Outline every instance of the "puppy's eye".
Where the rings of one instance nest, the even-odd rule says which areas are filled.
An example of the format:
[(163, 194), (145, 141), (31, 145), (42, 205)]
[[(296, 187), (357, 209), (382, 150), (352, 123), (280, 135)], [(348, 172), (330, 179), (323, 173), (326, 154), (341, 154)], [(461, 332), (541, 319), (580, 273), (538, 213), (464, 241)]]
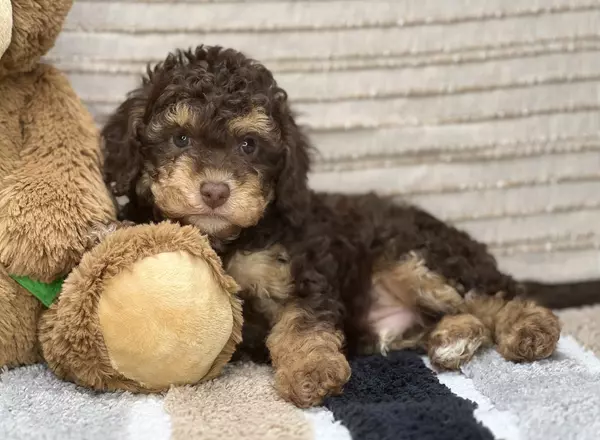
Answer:
[(240, 145), (240, 147), (241, 151), (245, 154), (251, 154), (255, 151), (257, 147), (257, 143), (255, 139), (249, 137), (244, 139)]
[(190, 140), (188, 136), (183, 134), (181, 134), (173, 136), (173, 141), (174, 145), (180, 148), (183, 148), (188, 146), (190, 142)]

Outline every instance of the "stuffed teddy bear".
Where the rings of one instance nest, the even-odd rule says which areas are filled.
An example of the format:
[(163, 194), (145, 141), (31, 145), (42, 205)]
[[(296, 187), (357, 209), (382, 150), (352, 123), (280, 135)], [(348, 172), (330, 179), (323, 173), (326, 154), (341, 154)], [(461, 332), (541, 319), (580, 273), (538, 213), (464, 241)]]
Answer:
[(214, 377), (229, 359), (241, 337), (242, 316), (237, 284), (224, 272), (219, 259), (204, 236), (196, 229), (168, 223), (134, 226), (119, 225), (115, 220), (115, 204), (103, 182), (101, 149), (96, 126), (62, 73), (51, 66), (39, 62), (39, 58), (51, 47), (73, 0), (0, 0), (0, 194), (0, 368), (30, 364), (44, 360), (58, 376), (97, 390), (160, 391), (173, 384), (189, 384)]

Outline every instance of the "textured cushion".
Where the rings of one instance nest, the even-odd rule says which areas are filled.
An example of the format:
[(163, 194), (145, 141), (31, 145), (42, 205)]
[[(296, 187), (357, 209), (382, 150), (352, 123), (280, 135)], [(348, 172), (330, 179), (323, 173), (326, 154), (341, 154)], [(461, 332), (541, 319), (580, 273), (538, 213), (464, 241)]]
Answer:
[(171, 49), (204, 43), (235, 47), (268, 64), (286, 88), (321, 153), (310, 180), (314, 188), (356, 192), (371, 189), (417, 202), (489, 243), (502, 266), (518, 276), (552, 280), (600, 277), (600, 38), (600, 4), (589, 0), (506, 0), (276, 1), (233, 0), (222, 2), (162, 0), (80, 1), (76, 2), (64, 31), (49, 58), (64, 68), (100, 124), (137, 82), (146, 62), (161, 60)]

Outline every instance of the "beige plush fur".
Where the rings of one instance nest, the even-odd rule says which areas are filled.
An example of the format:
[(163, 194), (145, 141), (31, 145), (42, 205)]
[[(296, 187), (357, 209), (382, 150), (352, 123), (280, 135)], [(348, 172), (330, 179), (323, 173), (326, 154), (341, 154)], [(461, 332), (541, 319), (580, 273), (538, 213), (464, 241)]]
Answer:
[[(98, 133), (94, 123), (63, 74), (53, 67), (39, 63), (39, 59), (52, 45), (72, 2), (68, 0), (13, 0), (10, 4), (13, 13), (0, 15), (0, 30), (6, 30), (7, 23), (13, 25), (10, 43), (0, 58), (0, 253), (0, 368), (34, 363), (43, 359), (61, 377), (98, 390), (122, 389), (145, 392), (162, 390), (172, 384), (191, 383), (215, 377), (230, 358), (241, 337), (242, 316), (237, 284), (225, 274), (220, 261), (205, 238), (196, 228), (166, 224), (116, 228), (105, 227), (115, 223), (115, 207), (102, 178), (102, 158)], [(21, 275), (47, 283), (67, 276), (58, 300), (46, 311), (40, 301), (14, 281), (9, 275)]]
[(13, 31), (11, 44), (0, 60), (0, 125), (2, 132), (0, 144), (0, 262), (11, 274), (24, 275), (44, 281), (50, 281), (69, 272), (79, 260), (85, 250), (86, 237), (91, 223), (108, 221), (114, 218), (114, 207), (102, 180), (98, 133), (91, 117), (74, 92), (64, 75), (52, 67), (39, 63), (39, 59), (52, 45), (63, 20), (71, 5), (71, 1), (57, 0), (36, 1), (28, 0), (12, 0)]
[(43, 307), (41, 302), (22, 288), (10, 278), (2, 266), (0, 266), (0, 366), (12, 367), (20, 365), (34, 363), (40, 360), (36, 331), (38, 319)]
[(0, 189), (0, 261), (11, 274), (25, 275), (44, 281), (52, 281), (58, 276), (66, 275), (77, 263), (85, 251), (90, 225), (96, 222), (108, 222), (114, 218), (114, 207), (102, 179), (98, 134), (91, 117), (84, 108), (62, 74), (52, 67), (41, 65), (31, 72), (19, 74), (0, 82), (0, 94), (3, 98), (0, 107), (0, 119), (6, 121), (3, 130), (7, 145), (3, 145), (0, 169), (1, 184)]
[[(173, 384), (197, 383), (206, 375), (215, 359), (225, 346), (233, 330), (233, 315), (229, 298), (216, 281), (212, 270), (203, 258), (192, 256), (184, 251), (161, 253), (135, 262), (130, 269), (121, 273), (105, 283), (104, 292), (98, 302), (98, 316), (111, 365), (122, 374), (149, 388), (167, 388)], [(171, 268), (176, 268), (176, 273), (172, 273)]]
[(60, 31), (64, 20), (72, 5), (73, 0), (11, 0), (13, 25), (12, 30), (12, 39), (10, 45), (0, 60), (0, 77), (34, 70), (39, 64), (39, 60), (54, 44), (56, 37)]
[(50, 66), (39, 63), (39, 58), (52, 46), (72, 2), (64, 0), (11, 0), (11, 15), (2, 14), (3, 26), (8, 22), (12, 23), (10, 43), (0, 58), (0, 198), (0, 324), (0, 365), (14, 365), (38, 361), (35, 325), (42, 308), (38, 301), (9, 278), (7, 274), (28, 276), (43, 281), (51, 281), (69, 272), (80, 259), (85, 250), (90, 223), (111, 221), (114, 217), (114, 207), (102, 180), (97, 130), (91, 118), (62, 74)]
[[(183, 227), (167, 223), (156, 225), (143, 225), (116, 231), (86, 255), (66, 281), (59, 300), (43, 315), (40, 325), (40, 338), (44, 357), (52, 369), (61, 377), (99, 390), (126, 389), (132, 391), (158, 391), (168, 387), (169, 383), (193, 383), (202, 378), (214, 377), (231, 357), (236, 344), (240, 342), (242, 321), (240, 301), (234, 296), (237, 286), (233, 279), (225, 275), (219, 259), (199, 231), (191, 226)], [(144, 265), (144, 259), (184, 251), (187, 255), (174, 258), (181, 260), (200, 260), (189, 271), (178, 266), (166, 266), (157, 288), (142, 282), (145, 269), (156, 266), (153, 261)], [(212, 308), (212, 312), (224, 315), (229, 326), (219, 327), (204, 314)], [(143, 353), (141, 348), (161, 345), (165, 353)], [(119, 300), (125, 308), (110, 318), (106, 313), (114, 311)], [(214, 278), (208, 281), (193, 274), (197, 269)], [(195, 295), (209, 296), (208, 301), (190, 299)], [(198, 365), (191, 365), (198, 356), (206, 356)], [(162, 292), (161, 308), (154, 301)], [(218, 340), (206, 345), (207, 336)], [(136, 301), (138, 310), (131, 310), (132, 301)], [(146, 361), (145, 365), (135, 364), (135, 359)], [(195, 339), (190, 335), (191, 330), (199, 333)], [(172, 364), (164, 366), (158, 363), (169, 360)], [(140, 328), (144, 314), (147, 322)], [(198, 305), (209, 310), (195, 310)], [(127, 298), (128, 293), (139, 299)], [(116, 284), (118, 280), (129, 284)], [(109, 297), (103, 298), (108, 289)], [(168, 281), (177, 278), (174, 284)], [(141, 298), (146, 293), (150, 298)], [(119, 336), (127, 340), (118, 341)], [(108, 335), (107, 342), (102, 335)], [(151, 379), (153, 371), (157, 376)], [(129, 355), (134, 359), (125, 360)]]

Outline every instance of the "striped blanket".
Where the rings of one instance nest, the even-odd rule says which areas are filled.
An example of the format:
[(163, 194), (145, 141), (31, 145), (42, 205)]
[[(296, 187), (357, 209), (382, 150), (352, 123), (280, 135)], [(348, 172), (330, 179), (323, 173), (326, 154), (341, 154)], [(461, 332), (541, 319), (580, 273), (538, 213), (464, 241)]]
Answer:
[[(392, 0), (384, 1), (362, 0), (77, 0), (56, 46), (47, 59), (63, 69), (100, 125), (137, 81), (147, 62), (161, 60), (169, 50), (203, 43), (233, 46), (265, 62), (286, 89), (321, 153), (311, 176), (311, 186), (325, 190), (361, 191), (372, 189), (416, 202), (488, 243), (504, 268), (519, 277), (559, 280), (599, 277), (600, 191), (599, 163), (600, 92), (600, 2), (596, 0)], [(434, 373), (420, 354), (409, 352), (357, 359), (353, 364), (353, 376), (343, 395), (328, 400), (323, 407), (304, 412), (278, 399), (272, 387), (271, 368), (253, 364), (231, 365), (222, 377), (199, 386), (172, 389), (164, 395), (96, 394), (58, 380), (40, 364), (0, 373), (0, 440), (137, 440), (270, 439), (311, 440), (413, 439), (596, 440), (600, 435), (600, 307), (562, 312), (565, 334), (553, 359), (523, 366), (502, 361), (493, 350), (480, 354), (459, 373)]]
[(58, 380), (42, 364), (3, 372), (0, 376), (0, 438), (4, 440), (168, 440), (242, 439), (249, 440), (361, 440), (365, 439), (456, 440), (460, 439), (545, 440), (597, 440), (600, 432), (600, 359), (600, 306), (590, 308), (561, 311), (565, 331), (554, 357), (534, 364), (516, 364), (504, 361), (495, 351), (483, 352), (463, 367), (461, 373), (445, 372), (438, 374), (431, 369), (427, 359), (414, 352), (393, 352), (388, 357), (374, 356), (359, 358), (352, 363), (353, 375), (343, 394), (329, 399), (319, 408), (300, 410), (279, 399), (273, 389), (271, 368), (265, 365), (231, 364), (222, 377), (197, 386), (173, 388), (164, 395), (143, 396), (124, 393), (98, 394)]

